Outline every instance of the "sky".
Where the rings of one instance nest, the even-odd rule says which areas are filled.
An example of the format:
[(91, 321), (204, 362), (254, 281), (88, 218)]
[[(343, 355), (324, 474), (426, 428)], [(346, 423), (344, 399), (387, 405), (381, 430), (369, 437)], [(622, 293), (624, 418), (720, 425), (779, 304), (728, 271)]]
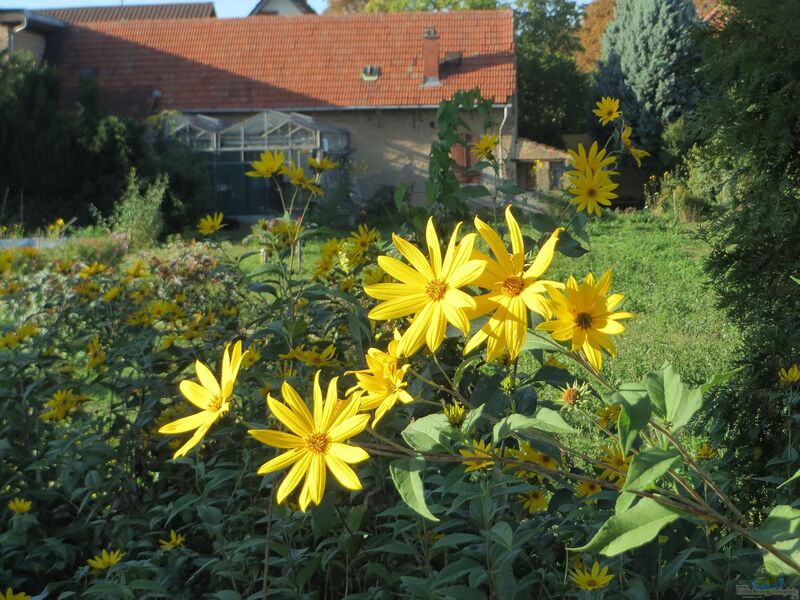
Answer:
[[(10, 0), (6, 0), (3, 7), (24, 8), (33, 10), (44, 8), (65, 8), (79, 6), (119, 6), (124, 3), (119, 0)], [(220, 17), (234, 17), (247, 16), (258, 0), (215, 0), (216, 13)], [(125, 5), (146, 4), (160, 4), (181, 2), (183, 0), (124, 0)], [(309, 0), (309, 4), (319, 13), (327, 6), (327, 0)]]
[[(64, 8), (78, 6), (118, 6), (123, 3), (127, 5), (144, 4), (159, 4), (186, 1), (187, 0), (123, 0), (76, 0), (14, 0), (2, 3), (15, 8), (37, 9), (46, 8)], [(220, 17), (234, 17), (247, 16), (258, 0), (215, 0), (216, 13)], [(327, 5), (327, 0), (308, 0), (310, 5), (319, 13), (323, 11)], [(586, 4), (588, 0), (579, 0), (579, 4)]]

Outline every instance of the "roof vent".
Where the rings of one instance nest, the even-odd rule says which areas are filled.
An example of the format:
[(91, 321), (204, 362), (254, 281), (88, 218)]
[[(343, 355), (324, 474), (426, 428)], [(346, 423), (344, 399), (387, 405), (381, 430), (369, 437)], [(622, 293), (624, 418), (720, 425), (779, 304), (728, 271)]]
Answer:
[(364, 81), (373, 81), (377, 80), (380, 74), (380, 70), (379, 66), (373, 65), (367, 65), (362, 67), (361, 74), (361, 79)]

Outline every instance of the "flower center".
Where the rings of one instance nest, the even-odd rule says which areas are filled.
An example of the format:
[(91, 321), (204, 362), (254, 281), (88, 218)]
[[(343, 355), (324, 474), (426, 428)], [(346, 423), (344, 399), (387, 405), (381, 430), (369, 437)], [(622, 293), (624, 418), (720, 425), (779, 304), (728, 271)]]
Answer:
[(580, 395), (577, 389), (570, 387), (565, 390), (562, 396), (562, 401), (568, 405), (572, 405), (576, 403), (579, 399)]
[(587, 197), (592, 198), (596, 197), (597, 195), (597, 191), (595, 188), (591, 187), (589, 188), (588, 188), (586, 193)]
[(587, 586), (592, 587), (592, 588), (597, 586), (598, 584), (599, 583), (595, 580), (590, 578), (586, 581)]
[(323, 454), (327, 451), (331, 441), (329, 437), (326, 433), (318, 432), (320, 433), (315, 433), (306, 439), (306, 446), (309, 451), (320, 454)]
[(209, 404), (208, 410), (211, 412), (217, 412), (221, 409), (222, 405), (222, 397), (216, 394), (211, 400)]
[(501, 292), (507, 296), (516, 297), (524, 290), (524, 282), (522, 278), (514, 275), (511, 275), (505, 279), (501, 286)]
[(576, 323), (579, 328), (583, 329), (587, 329), (591, 328), (592, 324), (592, 319), (590, 314), (583, 312), (576, 315)]
[(441, 300), (444, 296), (448, 288), (447, 283), (437, 280), (432, 280), (427, 283), (425, 291), (428, 297), (432, 300), (437, 301)]

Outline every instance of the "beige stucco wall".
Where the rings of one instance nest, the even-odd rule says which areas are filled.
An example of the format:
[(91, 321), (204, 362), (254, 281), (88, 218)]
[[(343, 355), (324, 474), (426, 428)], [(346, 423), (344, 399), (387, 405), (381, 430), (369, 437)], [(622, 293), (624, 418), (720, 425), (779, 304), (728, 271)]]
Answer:
[(0, 53), (1, 53), (8, 48), (8, 36), (9, 38), (8, 28), (4, 26), (0, 26)]
[(13, 35), (14, 53), (24, 50), (31, 52), (39, 62), (42, 60), (45, 50), (46, 36), (28, 31), (21, 31)]
[[(350, 135), (350, 146), (353, 152), (351, 159), (357, 163), (357, 181), (364, 198), (368, 200), (384, 186), (395, 186), (401, 183), (412, 184), (414, 202), (423, 202), (425, 198), (425, 184), (428, 174), (428, 157), (431, 145), (437, 134), (435, 123), (436, 111), (432, 109), (416, 110), (329, 111), (315, 112), (311, 116), (321, 121), (347, 130)], [(517, 131), (514, 114), (510, 114), (503, 131), (504, 156), (507, 156), (512, 143), (512, 132)], [(475, 134), (480, 135), (484, 133), (479, 118), (466, 115), (466, 120)], [(493, 116), (496, 124), (492, 132), (497, 134), (503, 118), (503, 109), (495, 109)], [(509, 179), (514, 180), (513, 164), (508, 160)], [(485, 183), (492, 181), (487, 170)]]

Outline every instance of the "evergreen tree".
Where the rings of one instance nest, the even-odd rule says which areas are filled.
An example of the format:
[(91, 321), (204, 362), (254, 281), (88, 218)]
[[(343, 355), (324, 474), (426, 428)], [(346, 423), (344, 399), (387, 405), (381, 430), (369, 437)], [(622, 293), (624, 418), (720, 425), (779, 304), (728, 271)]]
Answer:
[(598, 69), (595, 95), (619, 97), (625, 121), (633, 126), (637, 143), (653, 153), (657, 153), (661, 134), (665, 127), (690, 109), (696, 101), (697, 93), (693, 80), (698, 55), (692, 34), (697, 22), (693, 4), (685, 0), (618, 0), (614, 17), (602, 37), (603, 56)]

